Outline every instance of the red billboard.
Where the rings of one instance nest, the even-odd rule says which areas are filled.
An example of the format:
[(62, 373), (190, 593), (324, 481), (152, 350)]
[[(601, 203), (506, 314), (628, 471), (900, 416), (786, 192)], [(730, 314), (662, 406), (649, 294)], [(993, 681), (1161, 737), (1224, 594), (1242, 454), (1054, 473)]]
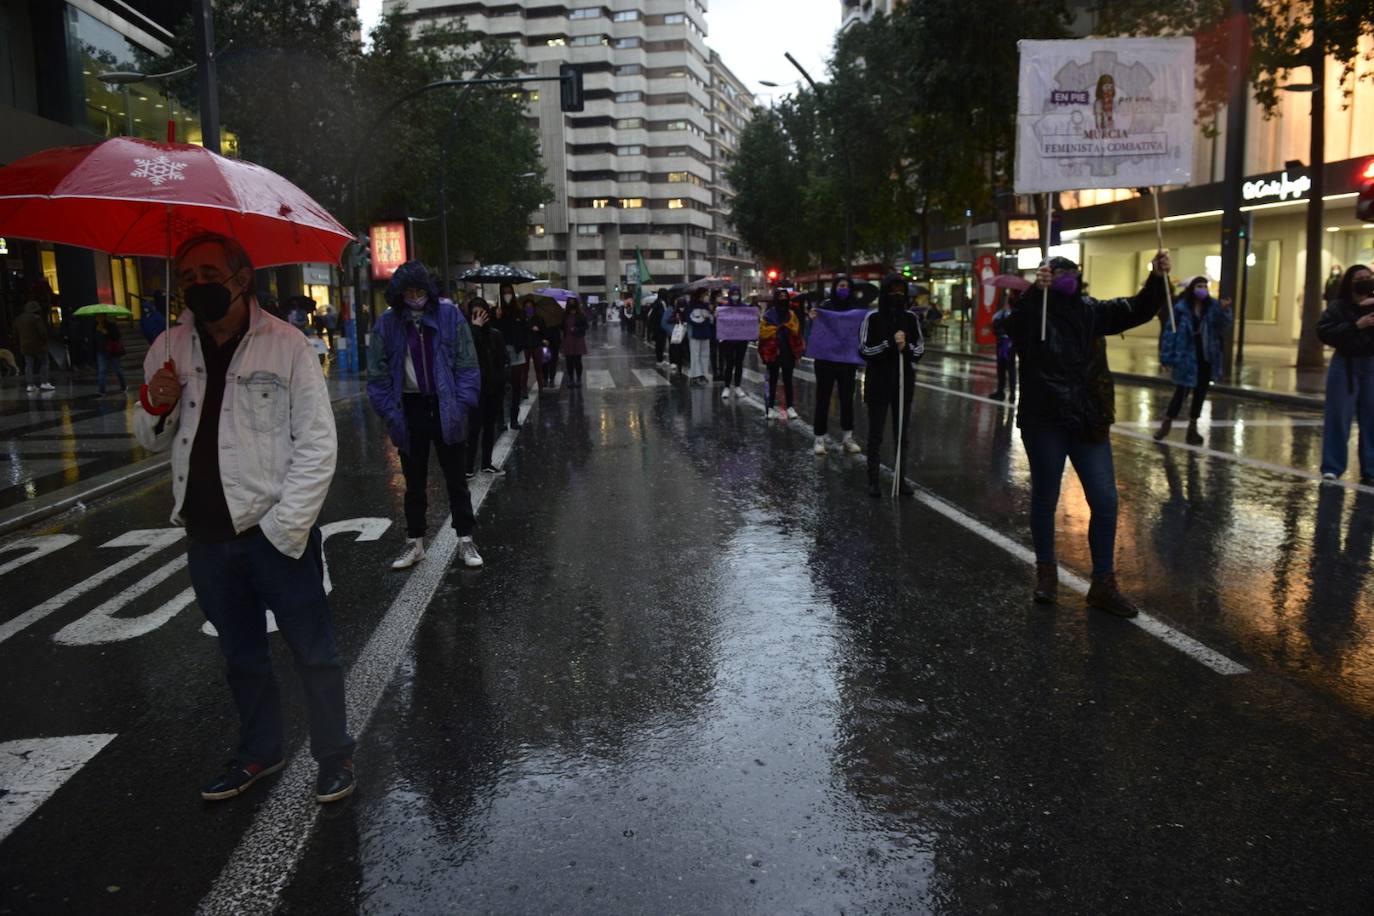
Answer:
[(996, 275), (998, 263), (996, 257), (990, 254), (984, 254), (975, 259), (973, 277), (977, 292), (977, 308), (974, 321), (975, 343), (988, 346), (995, 344), (996, 339), (992, 329), (992, 321), (997, 305), (1000, 290), (989, 283)]
[(390, 279), (397, 268), (408, 260), (406, 229), (405, 221), (372, 224), (369, 231), (372, 274), (372, 279), (378, 280)]

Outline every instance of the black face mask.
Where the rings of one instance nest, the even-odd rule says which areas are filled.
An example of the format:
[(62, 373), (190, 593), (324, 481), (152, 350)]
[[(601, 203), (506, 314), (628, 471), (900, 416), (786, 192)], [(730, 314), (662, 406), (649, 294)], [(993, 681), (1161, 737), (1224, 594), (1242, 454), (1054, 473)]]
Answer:
[(1362, 278), (1352, 283), (1352, 291), (1354, 295), (1360, 299), (1366, 298), (1374, 294), (1374, 278)]
[(906, 303), (906, 299), (905, 295), (899, 292), (888, 292), (883, 297), (883, 301), (886, 306), (890, 308), (899, 309), (904, 307)]
[(196, 283), (184, 289), (184, 297), (186, 304), (198, 321), (205, 323), (213, 323), (222, 319), (227, 313), (235, 297), (225, 285), (218, 283)]

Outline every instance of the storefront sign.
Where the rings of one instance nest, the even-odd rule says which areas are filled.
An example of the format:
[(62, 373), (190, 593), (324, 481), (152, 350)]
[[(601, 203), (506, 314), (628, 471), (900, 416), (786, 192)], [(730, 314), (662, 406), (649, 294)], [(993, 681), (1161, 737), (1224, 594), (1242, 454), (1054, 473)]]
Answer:
[(408, 260), (405, 222), (389, 222), (372, 225), (369, 231), (372, 269), (372, 280), (390, 279), (397, 268)]
[(1152, 39), (1020, 40), (1020, 66), (1015, 191), (1019, 194), (1082, 189), (1185, 185), (1191, 182), (1194, 129), (1194, 42), (1192, 38)]
[(303, 282), (308, 285), (330, 285), (332, 281), (331, 267), (327, 266), (307, 264), (303, 266)]
[(991, 345), (996, 341), (992, 329), (992, 321), (997, 305), (999, 290), (989, 282), (997, 275), (997, 258), (990, 254), (983, 254), (977, 258), (974, 265), (973, 276), (977, 291), (977, 309), (975, 315), (975, 342), (980, 345)]
[(1311, 178), (1304, 174), (1291, 179), (1286, 170), (1279, 178), (1245, 181), (1242, 186), (1242, 196), (1246, 202), (1299, 200), (1305, 197), (1311, 187)]

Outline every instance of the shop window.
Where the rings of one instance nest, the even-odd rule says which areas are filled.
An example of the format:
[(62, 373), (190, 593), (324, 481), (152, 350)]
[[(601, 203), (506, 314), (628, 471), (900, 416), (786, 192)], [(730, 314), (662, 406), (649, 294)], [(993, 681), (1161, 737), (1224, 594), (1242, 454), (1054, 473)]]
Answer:
[(60, 294), (60, 289), (55, 254), (53, 250), (43, 249), (41, 253), (42, 272), (52, 292)]
[(1280, 269), (1282, 258), (1282, 243), (1278, 240), (1260, 240), (1252, 243), (1251, 252), (1247, 260), (1246, 294), (1243, 305), (1247, 321), (1273, 323), (1278, 320)]

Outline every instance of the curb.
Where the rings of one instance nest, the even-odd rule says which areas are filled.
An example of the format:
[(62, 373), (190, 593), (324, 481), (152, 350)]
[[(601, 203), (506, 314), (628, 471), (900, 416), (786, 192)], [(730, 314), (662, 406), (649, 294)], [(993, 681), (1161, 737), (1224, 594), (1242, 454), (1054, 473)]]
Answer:
[[(1324, 399), (1314, 396), (1272, 391), (1244, 386), (1215, 383), (1210, 386), (1210, 392), (1238, 398), (1295, 406), (1320, 411), (1324, 409)], [(1167, 389), (1175, 388), (1173, 381), (1157, 376), (1111, 370), (1113, 378), (1132, 383)], [(996, 363), (994, 356), (957, 350), (949, 350), (928, 345), (925, 353), (976, 362)]]

